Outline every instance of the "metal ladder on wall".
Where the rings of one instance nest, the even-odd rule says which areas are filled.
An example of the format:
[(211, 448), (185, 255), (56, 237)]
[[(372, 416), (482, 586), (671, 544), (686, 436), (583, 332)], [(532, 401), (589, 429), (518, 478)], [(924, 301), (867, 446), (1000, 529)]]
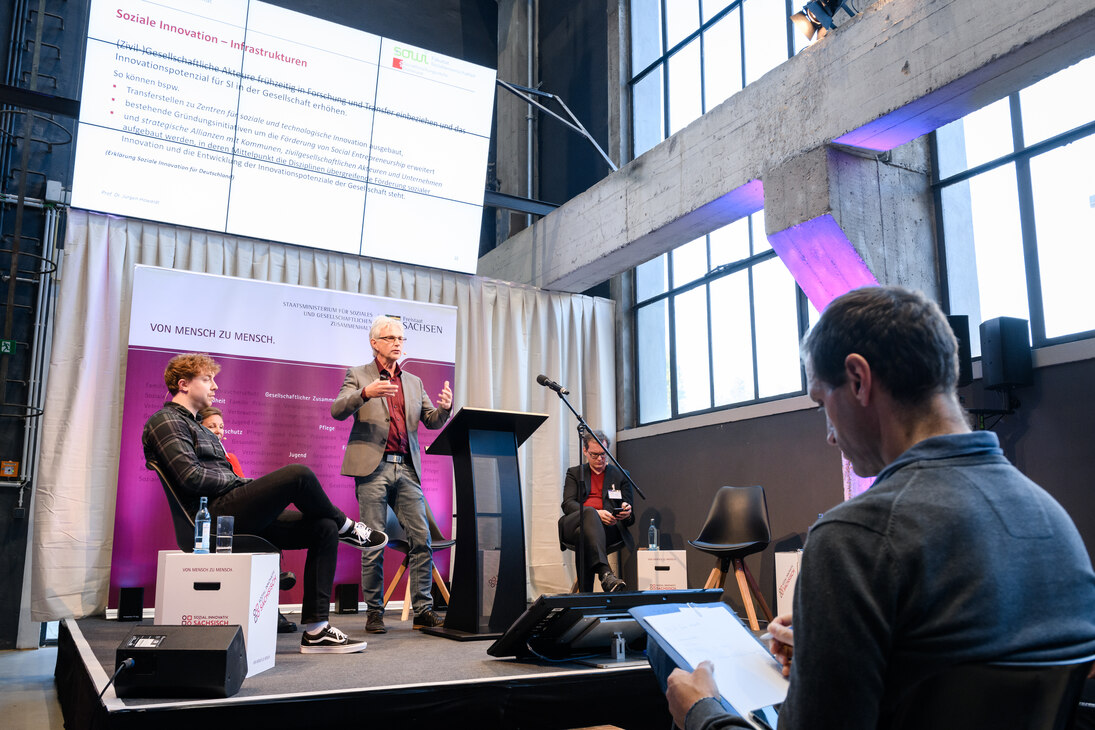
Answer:
[[(59, 72), (74, 65), (64, 63), (60, 43), (51, 43), (43, 38), (57, 39), (65, 33), (64, 16), (46, 10), (47, 0), (16, 0), (13, 16), (8, 72), (0, 112), (0, 170), (4, 171), (0, 196), (0, 488), (17, 490), (14, 519), (24, 520), (37, 470), (41, 439), (40, 424), (43, 411), (57, 276), (63, 251), (58, 247), (62, 219), (62, 185), (47, 178), (56, 148), (66, 149), (72, 144), (77, 102), (57, 97)], [(60, 160), (67, 170), (67, 155)]]

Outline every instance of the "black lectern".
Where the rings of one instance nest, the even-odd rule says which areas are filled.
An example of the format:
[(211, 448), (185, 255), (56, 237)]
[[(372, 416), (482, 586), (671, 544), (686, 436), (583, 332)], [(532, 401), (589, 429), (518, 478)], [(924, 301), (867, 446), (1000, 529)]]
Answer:
[(498, 638), (526, 609), (525, 545), (517, 448), (547, 419), (547, 415), (464, 407), (454, 416), (427, 450), (427, 454), (448, 455), (453, 458), (457, 511), (457, 530), (451, 596), (444, 626), (423, 629), (428, 633), (462, 641)]

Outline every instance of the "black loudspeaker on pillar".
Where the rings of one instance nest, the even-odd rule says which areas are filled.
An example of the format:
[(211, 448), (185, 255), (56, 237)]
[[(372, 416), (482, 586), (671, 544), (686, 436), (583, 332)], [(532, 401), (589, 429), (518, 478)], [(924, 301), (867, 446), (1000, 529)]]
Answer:
[(119, 621), (140, 621), (143, 617), (143, 601), (144, 587), (122, 587), (120, 590), (118, 612), (117, 617)]
[(359, 589), (359, 584), (340, 584), (335, 587), (335, 609), (337, 614), (357, 614), (359, 611), (359, 603), (358, 599)]
[(118, 674), (114, 686), (117, 697), (231, 697), (239, 691), (247, 671), (246, 652), (242, 630), (238, 625), (213, 626), (138, 625), (121, 643), (116, 650), (115, 670), (127, 659), (133, 659), (134, 665)]
[(1033, 383), (1032, 360), (1027, 320), (1013, 317), (999, 317), (980, 324), (980, 334), (982, 354), (982, 375), (984, 387), (991, 389), (1005, 389), (1013, 387), (1028, 386)]
[(947, 315), (947, 319), (957, 339), (958, 347), (959, 372), (957, 386), (964, 387), (972, 383), (973, 378), (972, 371), (972, 362), (970, 342), (969, 319), (968, 315)]

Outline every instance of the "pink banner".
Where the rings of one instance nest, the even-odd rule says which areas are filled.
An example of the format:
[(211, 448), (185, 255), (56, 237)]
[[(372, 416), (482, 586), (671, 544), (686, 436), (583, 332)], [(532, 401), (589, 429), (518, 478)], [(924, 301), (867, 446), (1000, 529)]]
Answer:
[[(359, 515), (352, 478), (339, 475), (351, 421), (335, 421), (330, 415), (330, 405), (343, 383), (346, 367), (363, 363), (319, 365), (213, 353), (209, 353), (221, 364), (216, 405), (225, 413), (225, 449), (237, 456), (247, 476), (255, 477), (292, 463), (301, 463), (313, 469), (333, 502), (354, 519)], [(108, 607), (117, 608), (120, 587), (145, 587), (146, 603), (155, 593), (157, 551), (178, 549), (166, 499), (156, 475), (145, 468), (141, 437), (145, 422), (168, 398), (162, 375), (168, 360), (180, 351), (131, 346), (128, 354), (110, 585)], [(444, 536), (452, 536), (453, 489), (451, 459), (424, 454), (438, 432), (421, 427), (419, 434), (422, 450), (422, 488)], [(454, 363), (408, 359), (400, 365), (423, 380), (426, 391), (435, 402), (445, 380), (454, 381)], [(340, 545), (335, 584), (360, 583), (360, 551)], [(283, 553), (282, 569), (297, 573), (298, 586), (280, 596), (281, 603), (301, 603), (305, 551), (295, 550)], [(385, 556), (385, 585), (392, 579), (404, 554), (388, 549)], [(434, 554), (439, 572), (448, 575), (449, 550)], [(403, 578), (393, 598), (401, 598)]]

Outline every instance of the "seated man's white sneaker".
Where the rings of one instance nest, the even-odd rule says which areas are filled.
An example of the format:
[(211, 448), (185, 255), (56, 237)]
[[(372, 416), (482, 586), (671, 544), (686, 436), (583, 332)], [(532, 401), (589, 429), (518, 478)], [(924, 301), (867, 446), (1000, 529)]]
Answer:
[(360, 652), (366, 648), (366, 641), (352, 639), (333, 626), (329, 624), (315, 633), (302, 633), (300, 653), (330, 653), (343, 654)]
[(370, 528), (362, 522), (356, 522), (352, 528), (346, 532), (338, 535), (340, 541), (367, 552), (382, 549), (388, 542), (388, 535), (380, 530)]

